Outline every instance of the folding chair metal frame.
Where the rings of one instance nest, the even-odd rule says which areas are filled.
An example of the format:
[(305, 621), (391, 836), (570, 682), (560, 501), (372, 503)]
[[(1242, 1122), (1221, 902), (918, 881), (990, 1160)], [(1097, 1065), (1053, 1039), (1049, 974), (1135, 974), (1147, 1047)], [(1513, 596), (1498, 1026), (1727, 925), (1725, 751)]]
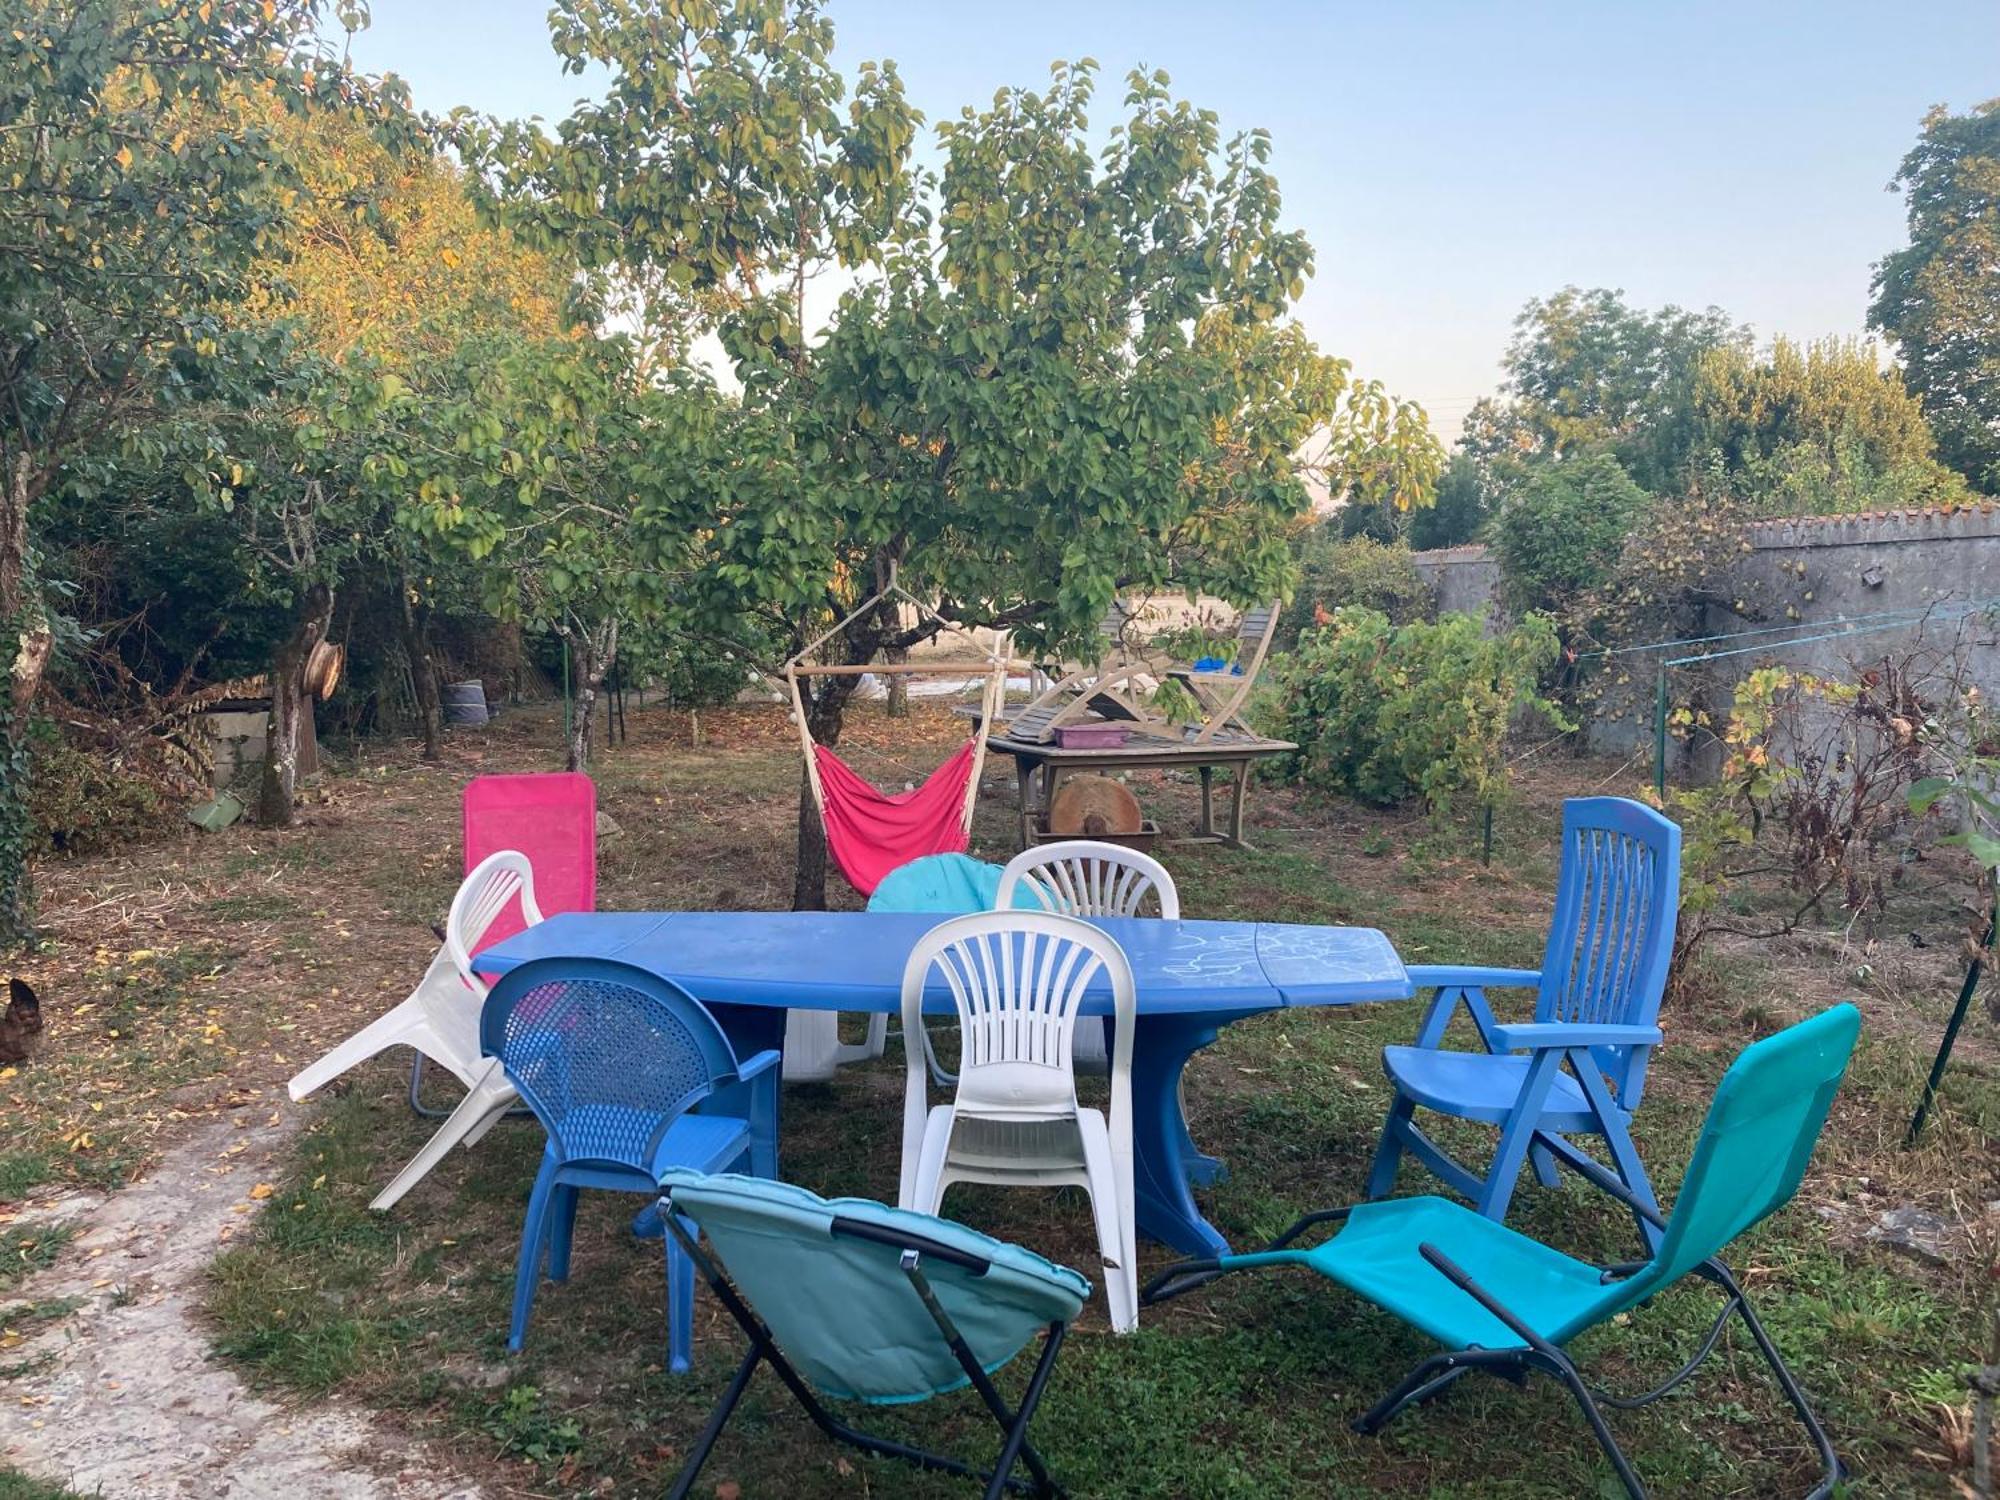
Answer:
[[(1012, 1410), (979, 1363), (922, 1272), (922, 1257), (931, 1256), (981, 1276), (991, 1263), (964, 1251), (917, 1235), (841, 1216), (832, 1219), (831, 1233), (874, 1241), (901, 1250), (900, 1268), (1002, 1434), (1002, 1445), (992, 1470), (985, 1471), (965, 1461), (862, 1431), (838, 1420), (780, 1350), (768, 1328), (743, 1299), (716, 1260), (705, 1251), (663, 1197), (659, 1215), (721, 1303), (750, 1339), (751, 1347), (707, 1421), (669, 1495), (669, 1500), (685, 1500), (760, 1363), (768, 1363), (816, 1426), (830, 1439), (875, 1455), (896, 1458), (922, 1469), (985, 1480), (985, 1500), (997, 1500), (1011, 1491), (1051, 1500), (1064, 1494), (1026, 1436), (1065, 1338), (1065, 1323), (1049, 1323), (1040, 1354), (1018, 1407)], [(1032, 1478), (1014, 1476), (1016, 1465), (1026, 1465)]]
[[(1419, 1362), (1393, 1389), (1351, 1425), (1356, 1432), (1373, 1436), (1407, 1408), (1434, 1400), (1465, 1374), (1476, 1369), (1522, 1386), (1536, 1372), (1557, 1380), (1569, 1392), (1630, 1499), (1645, 1500), (1647, 1493), (1603, 1416), (1603, 1408), (1634, 1411), (1650, 1405), (1691, 1380), (1719, 1345), (1733, 1313), (1739, 1316), (1810, 1439), (1821, 1463), (1822, 1477), (1805, 1500), (1827, 1500), (1844, 1473), (1828, 1434), (1725, 1263), (1711, 1256), (1691, 1272), (1721, 1288), (1727, 1300), (1691, 1359), (1658, 1386), (1630, 1398), (1591, 1388), (1567, 1352), (1544, 1338), (1432, 1243), (1419, 1245), (1421, 1257), (1523, 1341), (1524, 1347), (1511, 1349), (1466, 1348), (1442, 1351)], [(1164, 1302), (1204, 1286), (1235, 1269), (1212, 1257), (1178, 1263), (1155, 1275), (1142, 1292), (1142, 1305)], [(1617, 1199), (1657, 1235), (1666, 1227), (1658, 1212), (1601, 1167), (1591, 1180)], [(1262, 1249), (1269, 1251), (1288, 1248), (1310, 1228), (1343, 1222), (1352, 1210), (1344, 1208), (1307, 1213)], [(1635, 1273), (1646, 1260), (1608, 1265), (1601, 1274), (1607, 1282)]]

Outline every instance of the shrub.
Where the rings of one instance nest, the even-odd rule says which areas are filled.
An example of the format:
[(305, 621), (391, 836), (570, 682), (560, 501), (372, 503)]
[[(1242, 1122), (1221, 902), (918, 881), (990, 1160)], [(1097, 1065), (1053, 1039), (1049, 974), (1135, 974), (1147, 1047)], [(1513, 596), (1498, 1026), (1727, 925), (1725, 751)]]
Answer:
[(1411, 560), (1410, 550), (1401, 544), (1387, 545), (1363, 536), (1336, 538), (1323, 522), (1308, 532), (1300, 550), (1301, 582), (1281, 618), (1274, 644), (1286, 649), (1315, 624), (1320, 615), (1340, 608), (1365, 608), (1386, 615), (1393, 624), (1403, 624), (1429, 614), (1435, 595)]
[(1504, 737), (1518, 709), (1532, 706), (1557, 717), (1535, 690), (1540, 674), (1552, 664), (1559, 648), (1553, 626), (1535, 615), (1501, 637), (1487, 638), (1475, 617), (1453, 613), (1433, 622), (1394, 623), (1378, 610), (1342, 609), (1329, 624), (1307, 633), (1284, 666), (1285, 736), (1299, 743), (1289, 774), (1312, 785), (1385, 805), (1420, 798), (1434, 815), (1443, 815), (1463, 796), (1480, 806), (1496, 803), (1505, 791)]
[(1651, 502), (1609, 453), (1596, 453), (1544, 463), (1503, 506), (1492, 528), (1507, 604), (1520, 615), (1533, 611), (1560, 612), (1580, 594), (1600, 588), (1609, 580), (1627, 536)]
[(1411, 513), (1407, 531), (1408, 545), (1418, 551), (1451, 547), (1474, 541), (1488, 519), (1490, 498), (1477, 461), (1462, 452), (1453, 458), (1439, 483), (1434, 505)]
[(155, 785), (124, 770), (104, 756), (75, 745), (45, 720), (37, 722), (34, 737), (34, 769), (30, 797), (34, 849), (38, 852), (87, 853), (130, 842), (163, 826), (168, 813), (166, 797)]

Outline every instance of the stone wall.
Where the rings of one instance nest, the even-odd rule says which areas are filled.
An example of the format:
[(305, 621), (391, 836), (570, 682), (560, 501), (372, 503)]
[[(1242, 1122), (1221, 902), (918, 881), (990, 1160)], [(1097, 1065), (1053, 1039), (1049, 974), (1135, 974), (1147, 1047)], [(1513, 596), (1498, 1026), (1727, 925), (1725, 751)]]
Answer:
[[(1957, 630), (1964, 604), (2000, 600), (2000, 506), (1990, 500), (1973, 507), (1779, 519), (1754, 523), (1749, 532), (1751, 547), (1734, 571), (1744, 594), (1784, 603), (1797, 613), (1798, 636), (1810, 636), (1886, 613), (1909, 612), (1910, 623), (1838, 634), (1786, 648), (1729, 657), (1704, 668), (1725, 685), (1753, 667), (1770, 662), (1813, 673), (1839, 675), (1855, 663)], [(1436, 591), (1439, 609), (1480, 614), (1493, 629), (1504, 621), (1498, 602), (1500, 569), (1487, 548), (1475, 545), (1415, 554), (1416, 567)], [(1633, 751), (1651, 742), (1654, 658), (1640, 653), (1620, 659), (1619, 674), (1629, 678), (1612, 714), (1591, 725), (1591, 747), (1609, 752)], [(2000, 693), (2000, 644), (1995, 644), (1992, 616), (1968, 624), (1987, 645), (1972, 656), (1974, 678), (1989, 697)], [(1727, 611), (1716, 610), (1698, 634), (1722, 634), (1754, 628)]]

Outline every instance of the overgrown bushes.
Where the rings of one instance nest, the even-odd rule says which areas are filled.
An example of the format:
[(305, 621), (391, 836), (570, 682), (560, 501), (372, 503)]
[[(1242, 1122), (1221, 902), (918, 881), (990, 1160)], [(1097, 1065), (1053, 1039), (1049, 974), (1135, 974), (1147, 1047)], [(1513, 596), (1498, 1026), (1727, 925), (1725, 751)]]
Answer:
[(1602, 587), (1612, 574), (1626, 536), (1649, 506), (1649, 498), (1609, 453), (1599, 452), (1548, 463), (1537, 469), (1518, 493), (1506, 501), (1493, 525), (1493, 540), (1509, 605), (1518, 612), (1564, 610), (1579, 595)]
[(1412, 562), (1409, 548), (1399, 543), (1386, 544), (1365, 536), (1340, 537), (1326, 522), (1306, 533), (1299, 546), (1300, 584), (1282, 615), (1274, 644), (1288, 650), (1323, 614), (1339, 608), (1363, 608), (1379, 612), (1401, 625), (1431, 613), (1434, 594)]
[(144, 779), (128, 772), (103, 754), (75, 745), (46, 721), (38, 722), (31, 737), (34, 766), (29, 803), (32, 833), (30, 847), (33, 852), (88, 853), (126, 843), (165, 824), (169, 805), (160, 789)]
[(1475, 617), (1457, 614), (1398, 625), (1378, 610), (1344, 607), (1329, 624), (1306, 633), (1280, 673), (1285, 696), (1283, 734), (1300, 746), (1287, 767), (1292, 776), (1314, 786), (1385, 805), (1418, 799), (1439, 816), (1461, 801), (1490, 806), (1502, 797), (1506, 781), (1504, 739), (1517, 711), (1532, 706), (1555, 717), (1555, 709), (1538, 696), (1537, 683), (1558, 652), (1556, 633), (1547, 620), (1533, 615), (1500, 637), (1487, 638)]

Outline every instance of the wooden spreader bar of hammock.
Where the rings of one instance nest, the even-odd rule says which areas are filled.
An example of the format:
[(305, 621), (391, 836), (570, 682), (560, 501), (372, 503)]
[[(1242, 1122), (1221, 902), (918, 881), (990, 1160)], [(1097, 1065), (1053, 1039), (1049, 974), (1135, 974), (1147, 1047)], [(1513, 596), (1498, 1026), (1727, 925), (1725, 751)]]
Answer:
[(788, 674), (800, 677), (866, 675), (933, 675), (963, 677), (985, 676), (996, 669), (1003, 672), (1032, 670), (1034, 664), (989, 658), (970, 662), (925, 662), (842, 664), (797, 664), (786, 669)]
[(894, 596), (899, 596), (924, 616), (967, 639), (972, 639), (965, 627), (945, 619), (932, 606), (903, 588), (896, 580), (893, 566), (888, 583), (788, 660), (783, 668), (805, 759), (806, 774), (815, 805), (824, 819), (827, 804), (800, 684), (801, 678), (876, 675), (891, 676), (985, 676), (980, 716), (973, 737), (973, 758), (960, 810), (959, 824), (962, 836), (969, 837), (986, 747), (985, 726), (995, 722), (1004, 704), (1008, 673), (1025, 665), (1014, 662), (1008, 650), (990, 650), (977, 662), (928, 661), (869, 664), (819, 664), (806, 659), (853, 621)]

